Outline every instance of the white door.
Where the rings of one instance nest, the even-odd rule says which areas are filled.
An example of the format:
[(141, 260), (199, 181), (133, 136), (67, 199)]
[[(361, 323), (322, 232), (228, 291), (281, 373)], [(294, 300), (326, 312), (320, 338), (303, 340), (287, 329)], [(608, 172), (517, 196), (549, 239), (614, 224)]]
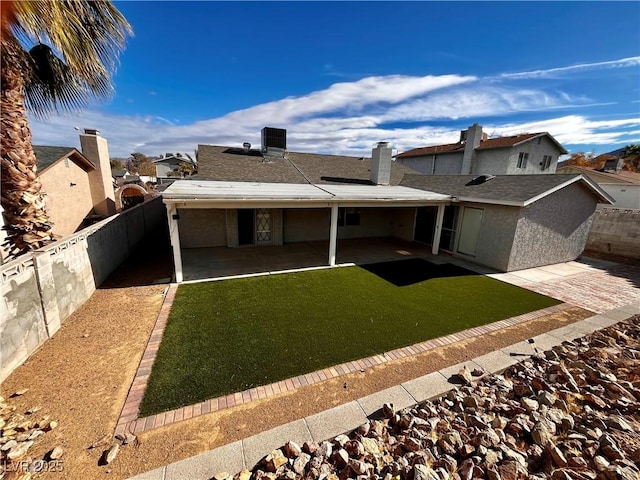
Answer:
[(463, 215), (457, 252), (471, 256), (475, 256), (484, 210), (479, 208), (465, 207), (463, 211)]

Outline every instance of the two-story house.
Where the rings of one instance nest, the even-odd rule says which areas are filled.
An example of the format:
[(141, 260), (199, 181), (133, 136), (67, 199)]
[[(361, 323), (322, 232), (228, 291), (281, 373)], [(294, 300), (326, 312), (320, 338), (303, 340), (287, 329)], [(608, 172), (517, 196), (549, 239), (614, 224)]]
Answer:
[(559, 156), (568, 153), (557, 140), (547, 132), (535, 133), (527, 133), (506, 137), (490, 138), (477, 123), (460, 132), (460, 139), (457, 143), (416, 148), (396, 155), (396, 161), (426, 175), (466, 175), (470, 174), (511, 175), (534, 174), (554, 174)]

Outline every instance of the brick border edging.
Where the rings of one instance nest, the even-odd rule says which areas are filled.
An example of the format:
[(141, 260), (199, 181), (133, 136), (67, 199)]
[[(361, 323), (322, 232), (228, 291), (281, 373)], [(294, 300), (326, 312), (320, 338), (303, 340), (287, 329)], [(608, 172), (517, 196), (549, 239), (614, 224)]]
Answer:
[(267, 398), (336, 377), (365, 370), (374, 366), (415, 355), (444, 346), (536, 319), (550, 314), (567, 310), (575, 306), (564, 303), (444, 336), (357, 360), (351, 361), (262, 386), (211, 399), (192, 405), (179, 408), (147, 417), (138, 417), (139, 409), (168, 318), (179, 284), (170, 285), (126, 399), (115, 429), (115, 434), (131, 433), (135, 435), (157, 428), (191, 418), (257, 400)]

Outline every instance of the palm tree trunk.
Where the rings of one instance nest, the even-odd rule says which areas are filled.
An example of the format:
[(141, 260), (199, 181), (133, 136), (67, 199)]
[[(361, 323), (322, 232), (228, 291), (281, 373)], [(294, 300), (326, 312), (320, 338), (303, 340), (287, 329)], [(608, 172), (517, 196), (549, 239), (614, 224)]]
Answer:
[(37, 166), (35, 154), (33, 150), (31, 133), (26, 115), (23, 78), (19, 70), (11, 64), (13, 59), (3, 53), (1, 79), (1, 100), (2, 109), (0, 113), (1, 127), (1, 181), (2, 185), (1, 200), (7, 233), (6, 245), (2, 246), (7, 249), (8, 257), (14, 258), (28, 251), (37, 249), (53, 241), (50, 223), (45, 211), (45, 203), (39, 179), (36, 172)]

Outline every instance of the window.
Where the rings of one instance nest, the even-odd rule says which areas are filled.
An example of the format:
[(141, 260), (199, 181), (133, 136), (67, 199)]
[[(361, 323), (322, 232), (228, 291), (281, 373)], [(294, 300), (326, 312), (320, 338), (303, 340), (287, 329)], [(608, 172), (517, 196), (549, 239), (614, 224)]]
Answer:
[(526, 168), (527, 163), (529, 155), (528, 153), (524, 152), (520, 152), (519, 155), (517, 164), (517, 168)]
[(356, 226), (360, 225), (360, 208), (345, 208), (341, 207), (338, 211), (338, 226)]
[(552, 157), (551, 155), (544, 155), (543, 158), (542, 162), (540, 163), (541, 169), (542, 171), (549, 169), (550, 165), (551, 165)]

